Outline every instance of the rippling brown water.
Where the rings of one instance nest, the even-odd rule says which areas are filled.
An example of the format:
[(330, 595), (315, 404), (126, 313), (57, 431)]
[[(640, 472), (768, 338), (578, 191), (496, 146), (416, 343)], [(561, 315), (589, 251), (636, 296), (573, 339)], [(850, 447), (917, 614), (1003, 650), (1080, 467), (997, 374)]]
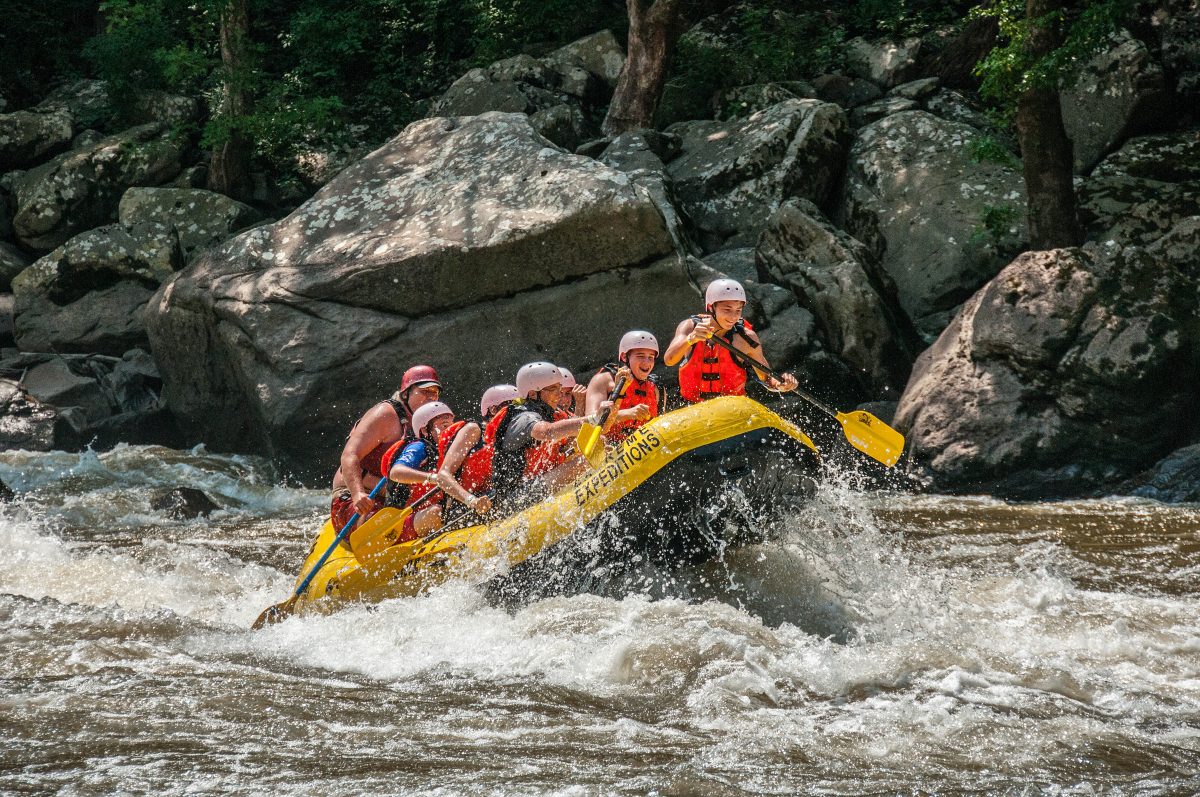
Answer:
[[(828, 480), (811, 506), (773, 528), (771, 541), (675, 576), (665, 598), (574, 596), (500, 609), (469, 585), (451, 584), (428, 595), (291, 621), (256, 633), (246, 628), (262, 608), (285, 597), (325, 501), (322, 492), (277, 487), (261, 462), (131, 447), (100, 456), (0, 454), (0, 475), (23, 495), (0, 514), (5, 557), (0, 570), (0, 793), (160, 793), (698, 795), (791, 794), (1197, 794), (1200, 788), (1200, 510), (1124, 500), (1013, 505), (982, 499), (863, 494)], [(184, 483), (202, 487), (226, 508), (211, 521), (171, 522), (148, 509), (150, 488)]]

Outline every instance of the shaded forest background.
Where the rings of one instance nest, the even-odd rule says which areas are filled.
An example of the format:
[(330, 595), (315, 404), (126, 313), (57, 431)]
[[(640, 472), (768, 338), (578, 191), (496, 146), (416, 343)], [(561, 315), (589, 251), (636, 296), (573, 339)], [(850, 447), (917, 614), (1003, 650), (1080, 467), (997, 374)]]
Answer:
[[(152, 88), (206, 98), (209, 109), (219, 109), (222, 87), (232, 82), (251, 99), (241, 114), (209, 113), (200, 131), (202, 148), (212, 149), (239, 132), (253, 143), (255, 167), (286, 180), (300, 152), (376, 146), (428, 112), (430, 104), (465, 70), (524, 52), (537, 57), (589, 33), (608, 28), (623, 42), (629, 25), (624, 0), (248, 0), (249, 54), (235, 75), (221, 65), (220, 14), (226, 4), (217, 0), (68, 0), (37, 4), (5, 0), (0, 45), (6, 62), (0, 95), (8, 112), (38, 103), (52, 88), (83, 76), (107, 80), (111, 100), (99, 127), (118, 127), (130, 113), (137, 97)], [(963, 21), (976, 3), (932, 0), (859, 0), (838, 4), (782, 0), (763, 0), (730, 8), (728, 2), (698, 1), (692, 17), (725, 9), (738, 47), (705, 50), (682, 41), (668, 77), (668, 94), (685, 103), (736, 85), (807, 78), (839, 68), (843, 42), (855, 36), (907, 36)]]

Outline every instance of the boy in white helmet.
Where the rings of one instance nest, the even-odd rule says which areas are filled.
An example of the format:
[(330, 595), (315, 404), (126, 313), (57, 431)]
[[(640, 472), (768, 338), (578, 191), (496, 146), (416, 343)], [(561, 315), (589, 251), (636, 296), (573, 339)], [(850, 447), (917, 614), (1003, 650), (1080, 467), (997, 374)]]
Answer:
[(495, 415), (489, 423), (485, 435), (494, 441), (495, 451), (493, 462), (492, 485), (497, 500), (504, 502), (520, 491), (521, 487), (530, 483), (537, 483), (554, 490), (568, 483), (586, 468), (586, 461), (571, 449), (573, 439), (585, 423), (596, 424), (597, 418), (589, 416), (556, 419), (556, 408), (562, 393), (562, 374), (558, 367), (548, 362), (535, 362), (521, 366), (515, 381), (520, 397)]
[[(439, 471), (438, 438), (454, 424), (455, 418), (452, 409), (441, 401), (435, 401), (422, 406), (413, 414), (412, 423), (415, 440), (398, 442), (384, 454), (383, 460), (388, 476), (388, 504), (397, 507), (408, 506), (430, 492), (440, 489), (447, 495), (482, 514), (490, 510), (491, 504), (487, 497), (471, 495), (453, 476)], [(442, 508), (440, 500), (412, 513), (406, 518), (399, 541), (411, 540), (440, 528), (442, 521)]]
[(651, 374), (659, 353), (659, 345), (654, 335), (644, 330), (633, 330), (624, 334), (619, 342), (617, 362), (605, 365), (591, 379), (587, 387), (586, 412), (597, 416), (622, 377), (627, 380), (622, 393), (616, 401), (603, 430), (604, 437), (611, 442), (620, 442), (632, 431), (658, 415), (660, 407), (660, 392)]
[[(721, 395), (746, 395), (747, 369), (757, 364), (769, 368), (759, 340), (749, 323), (742, 318), (747, 296), (743, 286), (732, 279), (722, 278), (713, 281), (705, 291), (706, 313), (690, 317), (679, 324), (663, 358), (665, 365), (675, 365), (686, 359), (679, 371), (680, 392), (686, 401), (696, 402)], [(784, 392), (794, 389), (798, 383), (793, 375), (784, 373), (782, 382), (755, 368), (757, 378), (773, 391)], [(708, 339), (717, 335), (733, 346), (740, 354), (734, 355), (726, 348)]]

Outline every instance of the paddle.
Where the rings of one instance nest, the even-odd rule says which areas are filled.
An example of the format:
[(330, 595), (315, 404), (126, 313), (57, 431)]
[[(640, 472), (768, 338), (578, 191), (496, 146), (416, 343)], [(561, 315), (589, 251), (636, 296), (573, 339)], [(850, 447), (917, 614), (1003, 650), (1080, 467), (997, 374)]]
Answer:
[[(313, 578), (353, 527), (360, 517), (360, 513), (356, 512), (352, 515), (320, 558), (305, 577), (288, 600), (270, 607), (260, 614), (251, 626), (252, 630), (257, 630), (268, 624), (272, 624), (282, 621), (292, 614), (297, 600), (304, 592)], [(387, 478), (382, 478), (369, 493), (369, 498), (374, 499), (387, 483)]]
[[(838, 412), (798, 387), (792, 391), (840, 423), (847, 439), (852, 446), (878, 461), (890, 467), (896, 464), (904, 448), (905, 440), (901, 434), (868, 412), (860, 410), (849, 413)], [(742, 364), (759, 370), (782, 382), (782, 376), (749, 357), (723, 338), (715, 335), (708, 339), (729, 350)]]
[(384, 507), (351, 533), (348, 544), (356, 557), (361, 561), (379, 552), (396, 543), (402, 530), (402, 525), (410, 514), (419, 506), (443, 494), (441, 490), (435, 488), (404, 508)]
[(607, 421), (615, 403), (622, 393), (627, 380), (622, 376), (616, 383), (613, 390), (607, 398), (611, 405), (602, 411), (598, 419), (598, 425), (584, 424), (578, 433), (576, 442), (580, 452), (588, 461), (592, 468), (596, 468), (603, 462), (604, 454), (604, 447), (598, 444)]

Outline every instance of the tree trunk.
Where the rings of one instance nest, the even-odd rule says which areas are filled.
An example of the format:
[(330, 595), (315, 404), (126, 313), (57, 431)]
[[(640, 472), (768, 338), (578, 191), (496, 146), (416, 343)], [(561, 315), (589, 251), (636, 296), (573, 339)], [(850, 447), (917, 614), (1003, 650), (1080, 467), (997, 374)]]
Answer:
[[(1073, 157), (1072, 144), (1065, 131), (1057, 87), (1039, 85), (1026, 90), (1018, 99), (1016, 122), (1022, 156), (1027, 197), (1027, 216), (1031, 248), (1041, 250), (1077, 245), (1083, 240), (1076, 213), (1076, 200), (1073, 182)], [(1035, 58), (1049, 54), (1063, 43), (1059, 25), (1033, 23), (1030, 33), (1030, 54)], [(1026, 0), (1026, 16), (1031, 22), (1063, 7), (1063, 0)]]
[(209, 188), (237, 199), (249, 199), (253, 188), (250, 176), (250, 163), (253, 147), (252, 142), (238, 124), (249, 112), (249, 99), (246, 84), (250, 68), (249, 25), (247, 0), (227, 0), (221, 10), (219, 37), (224, 74), (223, 95), (219, 115), (228, 122), (227, 134), (213, 150), (208, 179)]
[(682, 0), (627, 0), (629, 30), (626, 58), (602, 128), (606, 135), (615, 136), (632, 129), (651, 127), (661, 96), (677, 40), (683, 29)]

